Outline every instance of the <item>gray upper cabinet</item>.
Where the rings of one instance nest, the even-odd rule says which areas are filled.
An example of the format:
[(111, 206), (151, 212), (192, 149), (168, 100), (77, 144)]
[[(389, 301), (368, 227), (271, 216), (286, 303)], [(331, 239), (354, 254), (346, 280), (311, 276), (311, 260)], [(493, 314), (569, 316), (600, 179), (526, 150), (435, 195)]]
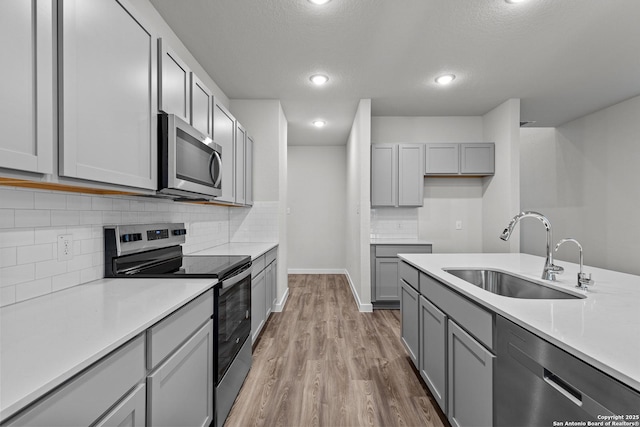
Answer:
[(212, 110), (213, 102), (213, 97), (212, 93), (196, 75), (192, 71), (191, 76), (191, 92), (190, 96), (191, 100), (191, 125), (203, 134), (212, 138), (213, 118), (213, 114)]
[(379, 206), (396, 206), (397, 202), (397, 186), (398, 174), (397, 145), (393, 144), (380, 144), (371, 146), (371, 203), (372, 207)]
[(423, 160), (424, 158), (424, 145), (410, 144), (398, 144), (398, 159), (399, 163), (398, 172), (398, 206), (423, 206), (424, 200), (424, 180), (422, 172), (424, 168)]
[(235, 163), (235, 204), (245, 205), (246, 200), (245, 173), (246, 163), (245, 165), (246, 158), (245, 154), (246, 152), (246, 131), (240, 123), (236, 121), (236, 147), (235, 154), (236, 152)]
[(424, 156), (423, 151), (425, 147), (421, 144), (377, 144), (371, 146), (371, 207), (391, 206), (395, 207), (406, 206), (423, 206), (423, 172), (424, 168), (423, 161)]
[(495, 162), (494, 143), (477, 143), (467, 144), (460, 144), (460, 174), (481, 175), (490, 175), (494, 174), (495, 168)]
[(29, 172), (52, 173), (53, 169), (54, 123), (54, 92), (53, 69), (55, 62), (53, 54), (53, 2), (49, 0), (1, 0), (0, 5), (0, 40), (3, 40), (3, 55), (5, 59), (0, 67), (0, 126), (3, 131), (3, 136), (0, 140), (0, 166)]
[(174, 114), (187, 122), (191, 123), (191, 102), (190, 97), (191, 93), (190, 74), (190, 68), (178, 56), (164, 40), (158, 39), (158, 50), (160, 51), (159, 72), (159, 86), (158, 109), (167, 113)]
[(214, 98), (213, 115), (213, 140), (222, 147), (222, 194), (215, 199), (220, 202), (235, 203), (235, 197), (235, 119), (227, 109)]
[(155, 190), (157, 169), (157, 54), (156, 37), (128, 1), (102, 0), (90, 1), (70, 0), (59, 3), (58, 17), (60, 54), (59, 59), (60, 98), (59, 102), (60, 166), (59, 174), (63, 176)]
[(442, 144), (425, 144), (425, 175), (430, 175), (434, 174), (438, 175), (459, 174), (459, 144), (451, 143), (444, 143)]
[(425, 164), (424, 175), (442, 176), (455, 175), (461, 175), (480, 176), (493, 175), (495, 170), (494, 163), (494, 143), (431, 143), (425, 145)]
[(247, 135), (246, 139), (245, 150), (245, 204), (249, 206), (253, 206), (253, 152), (254, 142), (252, 136)]

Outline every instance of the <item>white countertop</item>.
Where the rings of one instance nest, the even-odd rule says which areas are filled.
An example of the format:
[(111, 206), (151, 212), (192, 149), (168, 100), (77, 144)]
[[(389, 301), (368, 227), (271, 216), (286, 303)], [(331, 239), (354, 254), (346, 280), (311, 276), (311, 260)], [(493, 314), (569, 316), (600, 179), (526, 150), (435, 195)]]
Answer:
[(431, 245), (434, 243), (432, 242), (419, 239), (407, 238), (370, 238), (370, 245)]
[(129, 340), (180, 307), (212, 287), (218, 279), (102, 279), (12, 305), (0, 308), (0, 420), (4, 419), (37, 398), (43, 395)]
[[(586, 266), (583, 271), (591, 274), (595, 283), (586, 294), (575, 288), (579, 268), (577, 264), (556, 260), (555, 264), (565, 267), (565, 272), (558, 276), (558, 282), (551, 282), (540, 279), (545, 258), (524, 254), (406, 254), (399, 257), (482, 305), (523, 327), (635, 389), (640, 391), (640, 276), (627, 274)], [(541, 300), (510, 298), (494, 294), (479, 288), (442, 270), (442, 268), (490, 268), (514, 273), (532, 280), (575, 293), (586, 295), (583, 299)]]
[(254, 260), (270, 250), (278, 246), (278, 242), (269, 242), (267, 243), (259, 242), (253, 243), (228, 243), (192, 253), (188, 255), (249, 255)]

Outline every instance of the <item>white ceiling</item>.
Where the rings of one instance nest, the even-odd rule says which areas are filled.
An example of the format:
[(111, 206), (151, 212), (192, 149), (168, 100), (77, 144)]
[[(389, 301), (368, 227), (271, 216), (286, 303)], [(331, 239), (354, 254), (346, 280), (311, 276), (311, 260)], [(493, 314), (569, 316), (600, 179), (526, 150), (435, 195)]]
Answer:
[[(640, 94), (640, 0), (531, 0), (523, 4), (509, 4), (502, 0), (334, 0), (321, 7), (303, 0), (151, 0), (151, 2), (225, 94), (232, 99), (280, 99), (289, 124), (289, 145), (341, 145), (346, 143), (359, 98), (371, 98), (373, 116), (439, 116), (482, 115), (509, 98), (521, 98), (521, 120), (537, 120), (536, 126), (555, 126)], [(455, 83), (447, 87), (438, 87), (432, 79), (446, 71), (457, 75)], [(325, 87), (314, 87), (307, 78), (318, 71), (327, 74), (331, 79)], [(326, 128), (318, 129), (310, 124), (317, 117), (327, 121)]]

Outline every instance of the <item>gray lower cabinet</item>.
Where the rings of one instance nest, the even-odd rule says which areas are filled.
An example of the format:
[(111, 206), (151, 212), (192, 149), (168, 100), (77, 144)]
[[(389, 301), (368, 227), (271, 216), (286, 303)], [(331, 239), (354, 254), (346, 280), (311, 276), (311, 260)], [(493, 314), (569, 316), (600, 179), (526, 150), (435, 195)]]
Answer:
[(147, 377), (147, 401), (148, 425), (157, 426), (164, 426), (207, 427), (213, 420), (213, 340), (213, 321), (209, 320), (184, 344), (153, 372)]
[(266, 291), (265, 304), (266, 318), (268, 319), (269, 315), (272, 313), (276, 298), (277, 267), (277, 261), (273, 261), (267, 266), (265, 270), (266, 276)]
[(377, 244), (371, 246), (371, 297), (374, 308), (387, 308), (398, 309), (400, 302), (400, 268), (401, 262), (397, 255), (400, 253), (432, 253), (432, 246), (428, 244), (402, 245), (395, 245)]
[(265, 307), (266, 291), (266, 273), (263, 269), (256, 277), (252, 279), (251, 302), (251, 333), (252, 343), (254, 343), (259, 335), (266, 321), (266, 311)]
[(7, 422), (3, 422), (1, 426), (30, 426), (34, 427), (79, 426), (88, 426), (93, 424), (104, 416), (108, 409), (120, 401), (129, 391), (143, 380), (145, 374), (144, 349), (144, 340), (142, 334), (99, 361), (70, 381), (52, 392), (37, 403), (29, 407)]
[(94, 427), (144, 427), (146, 424), (146, 385), (140, 384), (112, 410), (100, 421)]
[(419, 307), (419, 292), (402, 279), (401, 282), (401, 292), (400, 296), (401, 314), (401, 339), (404, 346), (407, 350), (414, 365), (417, 369), (419, 365), (418, 357), (419, 353), (419, 316), (420, 312)]
[(452, 426), (492, 426), (494, 421), (493, 414), (493, 367), (495, 356), (450, 319), (448, 325), (448, 381), (449, 389), (447, 414)]
[(432, 393), (435, 399), (444, 412), (446, 413), (447, 403), (447, 329), (447, 316), (423, 296), (420, 296), (420, 323), (419, 370), (421, 376)]

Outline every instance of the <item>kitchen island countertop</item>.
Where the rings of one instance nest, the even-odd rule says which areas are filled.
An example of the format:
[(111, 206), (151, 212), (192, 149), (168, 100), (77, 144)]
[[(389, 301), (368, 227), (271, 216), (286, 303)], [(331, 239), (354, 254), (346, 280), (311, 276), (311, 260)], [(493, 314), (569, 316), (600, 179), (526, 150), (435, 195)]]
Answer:
[[(640, 276), (585, 266), (584, 271), (591, 274), (595, 284), (586, 293), (575, 288), (579, 265), (555, 259), (556, 264), (565, 268), (564, 273), (558, 276), (557, 283), (540, 279), (545, 259), (541, 257), (526, 254), (510, 253), (503, 254), (399, 254), (400, 258), (479, 304), (508, 319), (633, 388), (640, 391), (640, 311)], [(506, 297), (490, 293), (442, 270), (446, 268), (488, 268), (513, 273), (531, 280), (564, 290), (570, 293), (586, 295), (584, 299), (522, 299)]]

